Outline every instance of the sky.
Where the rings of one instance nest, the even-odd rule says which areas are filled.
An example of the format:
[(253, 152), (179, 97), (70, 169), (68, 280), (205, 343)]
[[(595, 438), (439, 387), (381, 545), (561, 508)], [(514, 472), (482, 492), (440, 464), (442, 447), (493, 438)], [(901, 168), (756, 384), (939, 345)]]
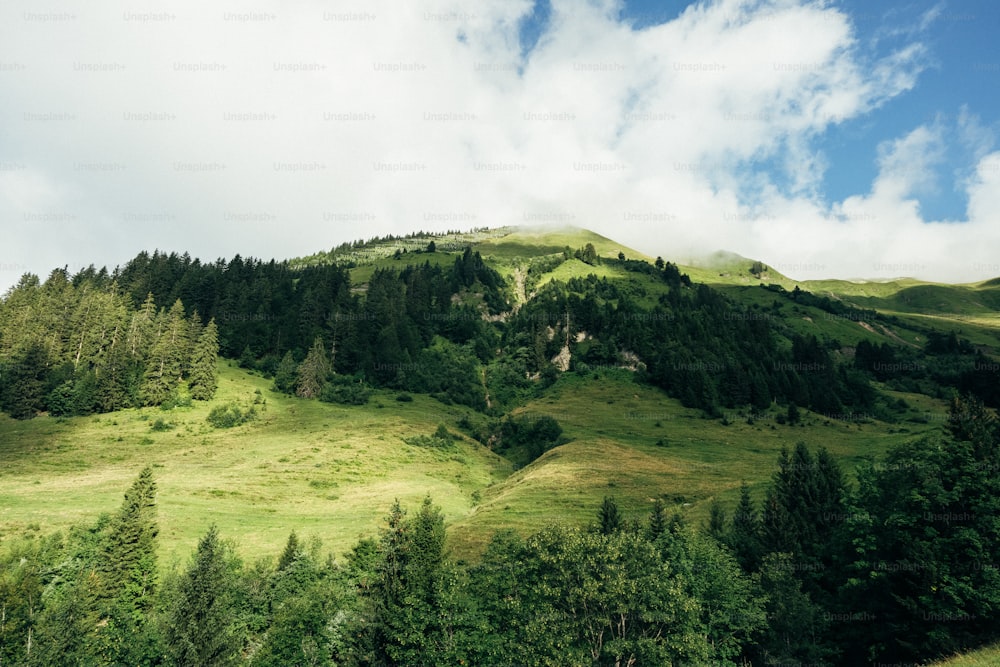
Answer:
[(144, 250), (187, 252), (206, 261), (236, 255), (281, 259), (305, 255), (370, 236), (502, 225), (570, 225), (588, 228), (646, 253), (681, 263), (721, 249), (758, 259), (796, 279), (907, 277), (961, 283), (1000, 276), (1000, 6), (991, 0), (881, 2), (789, 0), (497, 0), (130, 2), (110, 0), (5, 0), (0, 7), (0, 294), (28, 271), (45, 278), (54, 267), (117, 266)]

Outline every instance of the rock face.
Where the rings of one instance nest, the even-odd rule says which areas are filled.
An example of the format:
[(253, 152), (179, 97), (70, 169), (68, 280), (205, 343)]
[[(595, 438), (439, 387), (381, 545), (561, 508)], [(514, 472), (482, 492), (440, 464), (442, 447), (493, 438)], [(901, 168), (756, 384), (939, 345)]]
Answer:
[(551, 359), (551, 363), (558, 369), (563, 372), (568, 371), (570, 367), (571, 356), (572, 356), (568, 345), (564, 345), (558, 354)]

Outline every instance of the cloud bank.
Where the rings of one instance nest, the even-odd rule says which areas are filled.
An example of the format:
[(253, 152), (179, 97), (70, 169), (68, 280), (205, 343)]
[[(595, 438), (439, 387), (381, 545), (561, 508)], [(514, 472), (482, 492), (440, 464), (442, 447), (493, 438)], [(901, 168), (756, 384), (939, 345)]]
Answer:
[[(877, 147), (878, 174), (868, 190), (831, 202), (821, 187), (828, 162), (817, 139), (845, 122), (870, 117), (915, 87), (931, 60), (918, 25), (896, 49), (876, 57), (860, 44), (851, 16), (822, 2), (727, 0), (694, 4), (669, 23), (637, 28), (614, 1), (555, 0), (537, 43), (527, 50), (518, 36), (534, 4), (509, 0), (335, 3), (198, 3), (186, 0), (159, 7), (109, 2), (98, 5), (20, 0), (0, 10), (0, 289), (13, 284), (24, 270), (45, 275), (54, 265), (119, 264), (143, 249), (183, 250), (207, 260), (236, 254), (281, 258), (312, 253), (357, 238), (412, 231), (543, 223), (585, 226), (652, 254), (679, 261), (723, 248), (761, 260), (796, 278), (909, 276), (963, 282), (999, 275), (1000, 154), (974, 114), (964, 110), (956, 128), (932, 119)], [(945, 144), (957, 135), (969, 143), (975, 159), (958, 183), (969, 200), (963, 220), (925, 220), (918, 193), (937, 186), (934, 167)]]

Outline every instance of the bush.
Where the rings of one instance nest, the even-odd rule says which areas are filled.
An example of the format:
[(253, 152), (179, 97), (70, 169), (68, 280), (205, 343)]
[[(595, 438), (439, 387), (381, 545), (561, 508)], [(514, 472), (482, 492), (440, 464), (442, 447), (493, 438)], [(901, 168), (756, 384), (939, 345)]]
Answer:
[(413, 398), (410, 394), (404, 393), (396, 395), (395, 400), (399, 402), (412, 402)]
[(186, 388), (184, 388), (178, 385), (169, 396), (160, 406), (162, 410), (171, 410), (178, 407), (190, 407), (192, 404), (192, 399)]
[(151, 426), (151, 431), (158, 432), (168, 431), (174, 428), (174, 424), (165, 421), (161, 418), (157, 418)]
[(208, 423), (216, 428), (231, 428), (247, 422), (256, 417), (256, 410), (252, 407), (245, 409), (234, 403), (228, 403), (216, 406), (212, 409), (207, 418)]
[(566, 442), (562, 437), (562, 428), (555, 419), (547, 415), (536, 418), (524, 416), (511, 418), (507, 417), (493, 427), (492, 440), (496, 442), (496, 450), (516, 463), (527, 464), (559, 444)]
[(449, 436), (447, 439), (434, 436), (419, 435), (408, 438), (404, 438), (404, 442), (411, 446), (435, 449), (448, 449), (454, 446), (454, 442)]
[(351, 376), (337, 376), (325, 384), (319, 395), (319, 399), (324, 402), (351, 405), (363, 405), (367, 403), (372, 391), (371, 387)]

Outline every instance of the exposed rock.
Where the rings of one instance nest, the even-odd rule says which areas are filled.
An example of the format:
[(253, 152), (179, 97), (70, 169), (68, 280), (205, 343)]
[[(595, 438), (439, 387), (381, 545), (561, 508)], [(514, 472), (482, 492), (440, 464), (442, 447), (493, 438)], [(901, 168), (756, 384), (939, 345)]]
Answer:
[(568, 345), (564, 345), (558, 354), (551, 359), (551, 363), (558, 369), (563, 372), (568, 371), (570, 367), (571, 356), (572, 356)]

